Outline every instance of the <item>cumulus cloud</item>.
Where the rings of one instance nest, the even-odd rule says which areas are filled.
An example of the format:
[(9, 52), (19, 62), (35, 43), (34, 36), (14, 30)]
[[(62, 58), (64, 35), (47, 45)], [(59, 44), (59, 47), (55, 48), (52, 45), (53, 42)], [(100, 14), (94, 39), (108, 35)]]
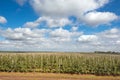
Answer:
[[(55, 30), (47, 29), (40, 29), (20, 28), (10, 29), (10, 28), (6, 30), (0, 30), (0, 37), (1, 35), (4, 39), (5, 40), (0, 40), (0, 49), (5, 49), (7, 48), (11, 50), (13, 49), (18, 50), (16, 49), (23, 50), (43, 50), (62, 51), (93, 51), (97, 50), (108, 51), (120, 51), (119, 46), (120, 48), (120, 29), (116, 28), (113, 28), (109, 30), (107, 30), (97, 33), (89, 35), (84, 34), (84, 32), (79, 32), (66, 30), (62, 28), (54, 29)], [(113, 35), (113, 37), (107, 37), (111, 35)], [(114, 37), (115, 34), (118, 37)]]
[(120, 51), (120, 49), (117, 47), (120, 47), (120, 45), (117, 43), (119, 43), (120, 33), (120, 29), (118, 28), (111, 28), (113, 29), (106, 30), (96, 34), (99, 38), (100, 39), (96, 41), (98, 41), (102, 44), (99, 45), (103, 48), (100, 50), (107, 50), (105, 51), (109, 50), (112, 51), (110, 50), (115, 51)]
[(98, 51), (96, 50), (101, 51), (120, 51), (119, 46), (120, 48), (120, 29), (116, 28), (112, 28), (112, 29), (107, 30), (97, 33), (96, 33), (92, 35), (86, 35), (84, 34), (79, 37), (78, 36), (78, 40), (79, 44), (78, 42), (79, 45), (78, 46), (82, 48), (84, 48), (85, 52), (86, 50), (90, 51), (88, 50), (94, 51)]
[(58, 19), (47, 19), (47, 25), (50, 27), (62, 27), (66, 25), (72, 23), (66, 18), (62, 18)]
[(9, 28), (6, 30), (1, 30), (0, 32), (1, 34), (0, 35), (7, 39), (8, 40), (16, 40), (14, 41), (19, 40), (19, 41), (22, 40), (31, 40), (33, 38), (40, 38), (45, 35), (43, 34), (46, 32), (48, 32), (48, 30), (42, 29), (41, 30), (37, 29), (32, 30), (29, 28), (17, 28), (13, 29)]
[(38, 27), (42, 22), (45, 22), (47, 26), (51, 28), (54, 27), (62, 27), (66, 25), (71, 23), (71, 21), (69, 19), (65, 18), (55, 18), (49, 17), (45, 16), (47, 17), (43, 16), (41, 17), (40, 17), (36, 20), (32, 22), (27, 22), (22, 26), (32, 28)]
[[(13, 29), (9, 28), (6, 30), (0, 30), (0, 37), (1, 35), (4, 39), (5, 40), (0, 40), (0, 44), (1, 44), (0, 46), (3, 47), (7, 48), (9, 46), (10, 48), (8, 48), (12, 50), (11, 48), (15, 49), (17, 48), (18, 49), (23, 50), (25, 48), (27, 50), (38, 50), (36, 49), (40, 50), (40, 49), (44, 50), (48, 49), (46, 50), (57, 50), (64, 49), (64, 46), (66, 46), (65, 50), (66, 49), (67, 50), (69, 49), (70, 51), (70, 47), (68, 45), (74, 46), (75, 47), (72, 43), (71, 44), (72, 40), (78, 36), (79, 36), (83, 33), (79, 32), (71, 32), (67, 30), (61, 28), (53, 30), (45, 29), (39, 29), (35, 28), (37, 29), (23, 28), (17, 28)], [(75, 37), (72, 36), (77, 36)], [(52, 45), (54, 46), (51, 46)], [(27, 48), (28, 47), (30, 48)]]
[(108, 30), (107, 30), (97, 33), (96, 32), (96, 36), (100, 37), (99, 38), (99, 41), (104, 42), (102, 43), (107, 44), (111, 45), (116, 43), (116, 41), (118, 41), (120, 37), (120, 29), (118, 28), (112, 28)]
[(99, 34), (103, 36), (101, 37), (114, 39), (115, 37), (115, 39), (120, 37), (119, 34), (120, 34), (120, 30), (116, 28), (112, 28), (112, 29), (101, 32), (101, 33)]
[(76, 21), (82, 22), (88, 25), (93, 26), (97, 26), (103, 24), (108, 24), (113, 21), (117, 19), (118, 17), (117, 15), (111, 12), (97, 12), (96, 10), (108, 3), (109, 3), (109, 0), (88, 0), (90, 1), (86, 0), (83, 1), (79, 0), (17, 0), (17, 2), (23, 5), (25, 2), (29, 1), (30, 4), (38, 15), (42, 16), (40, 17), (35, 21), (30, 22), (26, 22), (24, 25), (24, 27), (28, 27), (32, 28), (36, 27), (40, 25), (40, 23), (44, 22), (46, 23), (48, 27), (59, 27), (63, 26), (62, 27), (68, 24), (71, 24), (70, 19), (69, 21), (68, 17), (73, 16), (77, 18), (78, 20)]
[(56, 41), (70, 41), (70, 32), (67, 30), (61, 29), (63, 28), (60, 28), (55, 30), (51, 32), (50, 31), (50, 35), (52, 38), (53, 39)]
[[(88, 25), (95, 26), (97, 26), (103, 24), (108, 24), (113, 21), (117, 19), (118, 17), (117, 15), (111, 12), (97, 12), (96, 10), (108, 3), (109, 3), (109, 0), (83, 0), (84, 1), (80, 0), (30, 0), (30, 3), (33, 8), (35, 11), (36, 12), (40, 15), (44, 16), (48, 16), (54, 18), (60, 18), (72, 16), (78, 17), (76, 18), (79, 19), (80, 23), (82, 21)], [(48, 20), (48, 24), (50, 24), (57, 23), (57, 21), (52, 21), (51, 19), (50, 23)], [(67, 20), (63, 20), (61, 21), (65, 21)], [(57, 24), (53, 24), (55, 25)]]
[(90, 12), (86, 14), (83, 18), (84, 22), (90, 25), (95, 26), (102, 24), (108, 24), (113, 21), (117, 19), (118, 19), (118, 15), (117, 17), (114, 13), (108, 12)]
[(83, 32), (72, 31), (66, 30), (62, 28), (58, 28), (60, 29), (56, 29), (50, 32), (50, 35), (51, 39), (57, 41), (61, 42), (62, 41), (63, 42), (68, 41), (72, 41), (76, 40), (77, 37), (83, 34)]
[(119, 44), (120, 46), (120, 40), (118, 40), (117, 39), (116, 44)]
[(1, 16), (0, 17), (0, 23), (3, 24), (7, 23), (7, 21), (5, 17)]
[(40, 23), (34, 22), (27, 22), (22, 26), (30, 28), (34, 28), (40, 25), (38, 24)]
[(78, 29), (78, 27), (74, 26), (73, 26), (71, 30), (73, 31), (77, 31)]
[(89, 11), (97, 9), (103, 6), (109, 2), (109, 0), (88, 0), (90, 1), (86, 0), (81, 0), (83, 1), (79, 0), (31, 0), (30, 2), (34, 10), (39, 14), (50, 16), (55, 16), (56, 14), (57, 18), (59, 16), (69, 16), (73, 15), (75, 16), (79, 16)]
[[(106, 4), (109, 3), (109, 0), (16, 0), (18, 4), (22, 6), (28, 1), (30, 2), (30, 4), (37, 14), (41, 16), (36, 20), (34, 21), (28, 21), (24, 24), (23, 24), (22, 28), (17, 28), (13, 29), (9, 28), (5, 30), (1, 30), (0, 28), (0, 38), (3, 37), (0, 40), (0, 49), (4, 49), (8, 48), (10, 50), (15, 49), (16, 51), (16, 48), (20, 50), (35, 50), (35, 51), (39, 50), (48, 51), (46, 50), (57, 51), (86, 51), (103, 50), (103, 51), (107, 50), (120, 51), (119, 46), (120, 48), (120, 29), (117, 28), (113, 28), (109, 30), (102, 31), (98, 33), (90, 34), (86, 35), (86, 33), (82, 32), (79, 31), (79, 28), (80, 24), (78, 23), (84, 23), (88, 25), (94, 26), (98, 26), (102, 24), (108, 24), (113, 21), (118, 19), (118, 16), (115, 14), (111, 12), (97, 12), (97, 8), (98, 9), (102, 7)], [(7, 22), (7, 21), (4, 17), (0, 16), (0, 23), (3, 24)], [(40, 28), (42, 23), (44, 23), (47, 28), (43, 29), (38, 29), (39, 26)], [(68, 18), (72, 16), (76, 18), (76, 20), (77, 21), (73, 22)], [(68, 29), (64, 27), (66, 26), (66, 25), (73, 26)], [(43, 25), (42, 28), (44, 27)]]
[(50, 27), (62, 27), (66, 25), (72, 23), (68, 20), (70, 19), (64, 18), (59, 18), (45, 17), (41, 17), (35, 22), (39, 22), (39, 23), (43, 21), (46, 21), (46, 24)]
[(8, 29), (4, 31), (0, 31), (1, 35), (2, 36), (7, 39), (12, 40), (20, 40), (24, 38), (23, 34), (19, 32), (17, 32), (9, 28), (10, 29)]
[[(91, 26), (97, 26), (103, 24), (108, 24), (113, 21), (117, 19), (118, 17), (117, 15), (111, 12), (96, 12), (97, 10), (98, 9), (102, 7), (106, 4), (109, 3), (109, 0), (82, 0), (84, 1), (80, 0), (16, 0), (17, 3), (22, 6), (23, 5), (28, 1), (36, 13), (41, 16), (38, 20), (41, 20), (38, 22), (46, 21), (48, 26), (51, 27), (61, 26), (65, 26), (66, 24), (70, 24), (69, 20), (67, 18), (71, 16), (75, 16), (78, 20), (79, 18), (79, 22), (83, 21), (83, 23), (84, 23)], [(39, 23), (36, 23), (36, 21), (34, 22), (28, 22), (23, 26), (27, 27), (31, 27), (31, 28), (39, 26)]]
[(83, 35), (79, 37), (78, 40), (80, 42), (92, 42), (97, 40), (99, 38), (95, 35)]

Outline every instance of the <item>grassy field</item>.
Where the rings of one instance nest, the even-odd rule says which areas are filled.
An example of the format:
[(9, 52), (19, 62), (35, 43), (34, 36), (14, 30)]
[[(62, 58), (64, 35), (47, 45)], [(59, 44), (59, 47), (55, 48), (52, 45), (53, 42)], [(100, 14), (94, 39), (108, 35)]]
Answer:
[(114, 54), (104, 54), (86, 53), (0, 53), (0, 72), (32, 72), (49, 73), (59, 73), (76, 74), (86, 74), (99, 75), (106, 76), (104, 75), (111, 76), (119, 76), (120, 74), (120, 55)]

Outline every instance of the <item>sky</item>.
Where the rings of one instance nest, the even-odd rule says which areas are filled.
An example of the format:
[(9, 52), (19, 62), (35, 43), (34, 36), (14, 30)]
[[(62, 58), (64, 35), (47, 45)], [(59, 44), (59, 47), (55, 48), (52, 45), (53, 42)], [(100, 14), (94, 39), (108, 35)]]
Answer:
[(120, 52), (120, 5), (120, 0), (0, 0), (0, 51), (58, 51), (65, 52), (63, 51), (74, 52), (84, 52), (103, 51), (113, 51)]

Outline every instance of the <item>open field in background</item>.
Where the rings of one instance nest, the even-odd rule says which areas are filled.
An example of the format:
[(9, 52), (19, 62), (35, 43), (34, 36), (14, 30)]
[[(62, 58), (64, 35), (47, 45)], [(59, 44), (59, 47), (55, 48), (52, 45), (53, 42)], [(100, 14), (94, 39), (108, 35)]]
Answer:
[(0, 72), (32, 72), (49, 73), (60, 73), (77, 74), (85, 74), (102, 75), (106, 76), (104, 75), (111, 76), (109, 75), (115, 76), (119, 76), (120, 74), (120, 55), (114, 54), (104, 54), (86, 53), (0, 53)]

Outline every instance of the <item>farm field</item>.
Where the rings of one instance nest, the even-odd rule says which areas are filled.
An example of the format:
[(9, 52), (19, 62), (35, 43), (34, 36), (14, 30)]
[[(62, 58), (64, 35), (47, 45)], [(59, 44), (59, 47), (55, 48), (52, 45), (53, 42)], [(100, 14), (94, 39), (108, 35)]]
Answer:
[(0, 53), (0, 80), (120, 80), (120, 55), (118, 54), (99, 54), (93, 53)]
[(85, 75), (71, 74), (62, 74), (48, 73), (34, 73), (36, 72), (32, 73), (34, 72), (30, 73), (20, 73), (16, 72), (18, 73), (12, 72), (9, 73), (5, 72), (1, 72), (0, 75), (0, 80), (120, 80), (120, 76), (115, 76), (117, 77), (113, 76), (101, 76), (89, 75)]

